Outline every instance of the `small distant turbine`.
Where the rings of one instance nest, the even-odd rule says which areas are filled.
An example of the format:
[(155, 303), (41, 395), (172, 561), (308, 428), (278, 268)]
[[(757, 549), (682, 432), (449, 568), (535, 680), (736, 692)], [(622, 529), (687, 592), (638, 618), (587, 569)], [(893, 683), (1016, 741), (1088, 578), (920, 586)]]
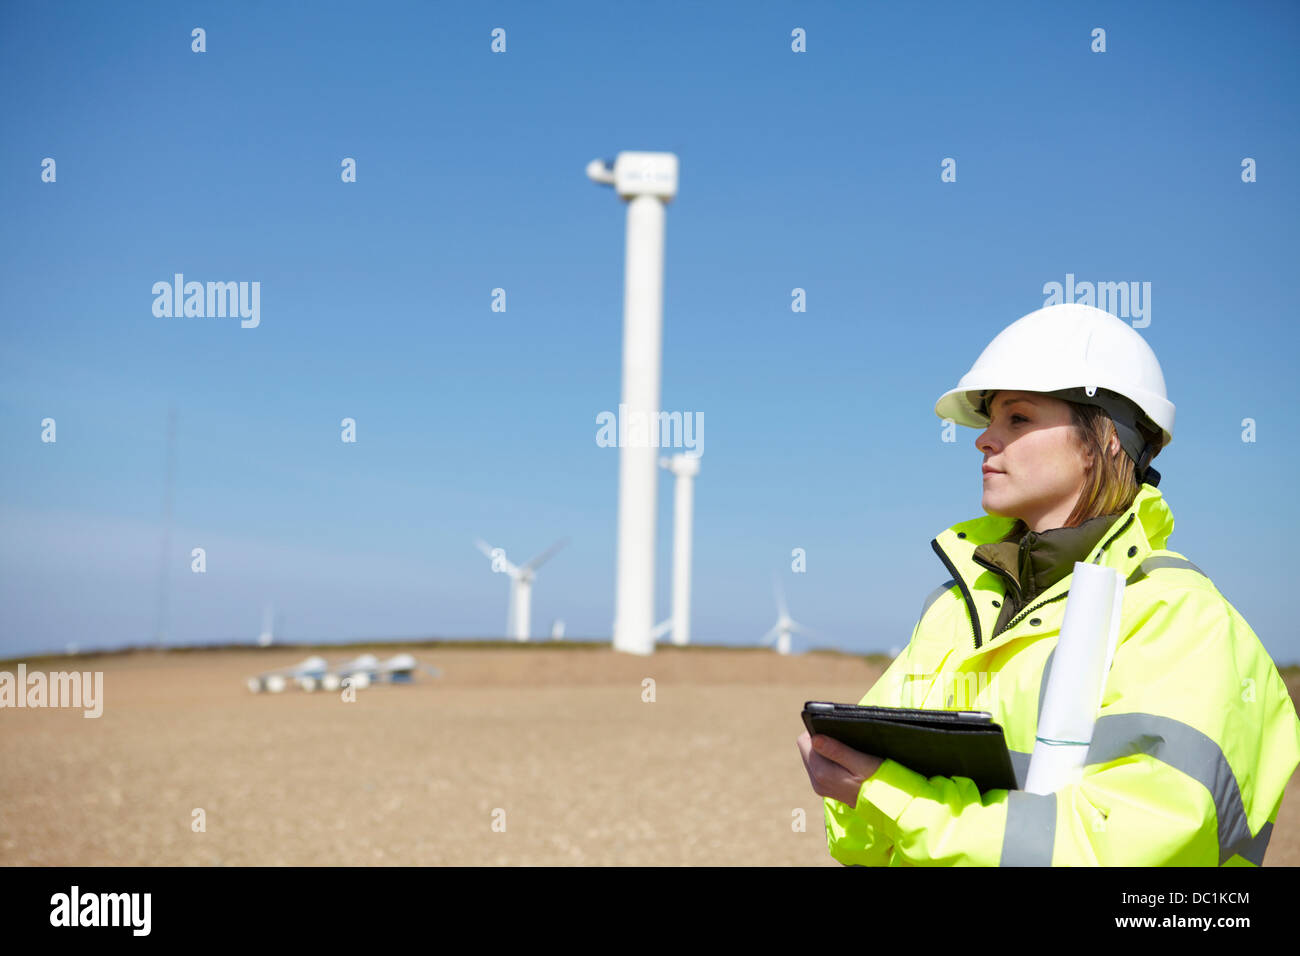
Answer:
[(672, 588), (672, 615), (670, 620), (655, 628), (655, 637), (670, 629), (674, 645), (687, 645), (690, 639), (691, 570), (692, 560), (693, 482), (700, 469), (700, 458), (698, 454), (679, 454), (668, 458), (660, 458), (657, 464), (675, 474)]
[(259, 636), (258, 641), (259, 646), (266, 647), (271, 645), (273, 641), (273, 609), (269, 604), (265, 609), (264, 613), (262, 630)]
[(509, 603), (506, 634), (520, 641), (529, 641), (531, 618), (531, 590), (536, 570), (569, 542), (565, 537), (523, 565), (518, 567), (509, 562), (503, 549), (491, 547), (479, 538), (475, 545), (491, 560), (494, 571), (504, 571), (509, 574), (512, 580)]
[(791, 653), (791, 633), (808, 634), (812, 633), (789, 617), (779, 579), (774, 575), (775, 594), (777, 603), (779, 616), (776, 625), (760, 640), (763, 645), (776, 641), (776, 649), (779, 654), (787, 655)]

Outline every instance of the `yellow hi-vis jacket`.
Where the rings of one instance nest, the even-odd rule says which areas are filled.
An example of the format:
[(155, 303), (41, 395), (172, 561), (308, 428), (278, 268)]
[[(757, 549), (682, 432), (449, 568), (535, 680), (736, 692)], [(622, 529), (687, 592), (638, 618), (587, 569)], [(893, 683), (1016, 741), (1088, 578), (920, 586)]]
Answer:
[[(1249, 625), (1198, 568), (1181, 555), (1164, 548), (1175, 521), (1158, 488), (1144, 483), (1131, 506), (1102, 536), (1086, 560), (1117, 569), (1126, 582), (1117, 646), (1081, 779), (1045, 796), (1001, 788), (980, 793), (969, 778), (921, 775), (888, 758), (862, 786), (854, 808), (827, 797), (825, 807), (829, 852), (839, 862), (852, 865), (1131, 865), (1260, 866), (1288, 779), (1300, 762), (1300, 720), (1277, 668)], [(931, 542), (952, 577), (929, 596), (907, 647), (860, 702), (867, 705), (989, 711), (1004, 731), (1020, 787), (1025, 780), (1072, 574), (1036, 596), (994, 637), (992, 633), (1006, 585), (1001, 577), (971, 559), (975, 548), (1009, 534), (1014, 518), (986, 516), (954, 525)]]

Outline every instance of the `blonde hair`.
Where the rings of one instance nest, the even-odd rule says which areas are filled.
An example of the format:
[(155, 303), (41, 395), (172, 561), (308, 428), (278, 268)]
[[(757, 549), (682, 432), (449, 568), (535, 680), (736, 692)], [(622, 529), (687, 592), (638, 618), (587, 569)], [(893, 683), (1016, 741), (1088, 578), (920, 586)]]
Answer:
[[(1087, 471), (1082, 489), (1072, 512), (1062, 527), (1075, 527), (1092, 518), (1126, 511), (1132, 504), (1139, 490), (1134, 463), (1121, 446), (1113, 456), (1108, 450), (1113, 436), (1118, 447), (1118, 435), (1109, 414), (1101, 407), (1064, 400), (1070, 408), (1074, 437), (1077, 445), (1094, 463)], [(1018, 518), (1011, 530), (1002, 540), (1019, 539), (1028, 529), (1028, 524)], [(987, 407), (992, 407), (992, 394)]]

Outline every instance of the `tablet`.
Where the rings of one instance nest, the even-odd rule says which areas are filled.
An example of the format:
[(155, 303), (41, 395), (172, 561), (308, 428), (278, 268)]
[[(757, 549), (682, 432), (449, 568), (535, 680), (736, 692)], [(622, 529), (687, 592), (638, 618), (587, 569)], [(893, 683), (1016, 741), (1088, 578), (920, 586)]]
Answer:
[(965, 777), (974, 782), (980, 791), (1018, 788), (1002, 727), (994, 723), (992, 713), (980, 711), (946, 711), (842, 704), (820, 701), (805, 702), (802, 718), (809, 733), (825, 735), (861, 752), (893, 760), (928, 778), (936, 776)]

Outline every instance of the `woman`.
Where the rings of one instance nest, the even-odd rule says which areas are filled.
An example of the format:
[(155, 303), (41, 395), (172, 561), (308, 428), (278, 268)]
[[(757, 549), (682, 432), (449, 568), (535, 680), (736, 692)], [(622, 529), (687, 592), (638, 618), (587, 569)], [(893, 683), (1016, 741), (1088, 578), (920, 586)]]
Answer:
[(1247, 623), (1194, 564), (1164, 546), (1175, 523), (1149, 461), (1172, 440), (1174, 413), (1155, 354), (1132, 327), (1098, 308), (1066, 303), (1028, 314), (996, 336), (966, 376), (935, 405), (939, 418), (984, 429), (975, 442), (982, 455), (984, 517), (953, 525), (930, 542), (951, 578), (928, 597), (909, 644), (860, 702), (867, 705), (986, 710), (1004, 730), (1019, 784), (1023, 787), (1075, 560), (1116, 568), (1126, 581), (1119, 638), (1081, 779), (1045, 796), (1014, 789), (979, 792), (967, 777), (924, 777), (895, 761), (858, 752), (827, 737), (802, 735), (797, 742), (814, 789), (824, 800), (830, 854), (842, 863), (861, 865), (1260, 865), (1289, 778), (1300, 761), (1300, 719), (1276, 667)]

